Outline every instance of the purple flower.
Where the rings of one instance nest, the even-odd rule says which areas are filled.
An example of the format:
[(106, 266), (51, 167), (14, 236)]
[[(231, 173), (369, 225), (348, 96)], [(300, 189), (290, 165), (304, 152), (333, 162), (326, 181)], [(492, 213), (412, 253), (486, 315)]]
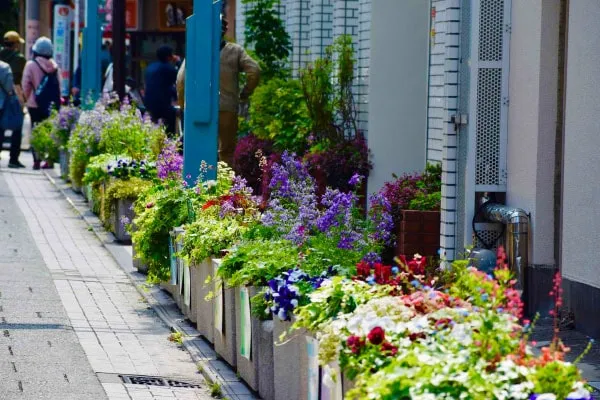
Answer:
[(348, 184), (352, 186), (356, 186), (361, 184), (363, 179), (365, 177), (357, 173), (354, 173), (354, 174), (349, 181)]
[(179, 154), (177, 142), (169, 139), (167, 139), (164, 147), (158, 157), (157, 164), (157, 172), (158, 178), (163, 180), (172, 179), (180, 179), (183, 169), (183, 157)]

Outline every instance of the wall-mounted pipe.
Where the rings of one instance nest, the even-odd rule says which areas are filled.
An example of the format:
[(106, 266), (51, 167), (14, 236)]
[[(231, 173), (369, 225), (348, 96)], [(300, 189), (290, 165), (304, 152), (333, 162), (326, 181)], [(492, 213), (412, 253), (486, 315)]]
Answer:
[(506, 252), (509, 266), (515, 274), (517, 278), (517, 282), (516, 289), (523, 291), (526, 287), (526, 270), (528, 266), (528, 236), (529, 218), (527, 213), (522, 209), (511, 207), (501, 204), (488, 202), (482, 206), (481, 212), (483, 217), (490, 222), (496, 222), (505, 224), (507, 228), (506, 247)]

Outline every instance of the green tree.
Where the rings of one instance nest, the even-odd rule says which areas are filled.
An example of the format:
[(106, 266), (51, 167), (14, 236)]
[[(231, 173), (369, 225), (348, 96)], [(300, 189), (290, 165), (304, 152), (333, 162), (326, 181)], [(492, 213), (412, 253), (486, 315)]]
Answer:
[(284, 24), (277, 12), (276, 7), (280, 2), (280, 0), (243, 0), (243, 4), (251, 5), (245, 14), (245, 37), (246, 45), (254, 48), (254, 53), (260, 62), (262, 70), (262, 77), (267, 80), (274, 77), (286, 77), (288, 73), (286, 65), (289, 54), (291, 50), (291, 43), (290, 38), (285, 29)]
[(19, 16), (19, 5), (17, 0), (0, 0), (0, 33), (3, 34), (7, 31), (12, 30), (18, 31), (19, 25), (18, 14)]

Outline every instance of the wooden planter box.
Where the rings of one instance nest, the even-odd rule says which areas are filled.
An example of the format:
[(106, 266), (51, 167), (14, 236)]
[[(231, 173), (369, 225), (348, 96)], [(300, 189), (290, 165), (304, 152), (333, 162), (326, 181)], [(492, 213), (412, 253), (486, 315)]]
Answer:
[[(235, 289), (227, 287), (225, 283), (215, 279), (215, 294), (214, 301), (215, 305), (214, 324), (214, 348), (217, 354), (227, 362), (234, 368), (237, 366), (236, 331), (235, 298)], [(216, 271), (222, 260), (217, 259), (213, 259), (213, 273), (216, 277)]]
[(196, 308), (196, 322), (198, 331), (201, 333), (208, 342), (213, 343), (214, 341), (214, 299), (205, 299), (209, 294), (214, 291), (214, 284), (211, 283), (207, 284), (206, 281), (210, 276), (212, 282), (213, 273), (212, 260), (208, 258), (198, 265), (193, 265), (192, 268), (198, 276), (199, 285), (195, 286), (197, 307)]
[(59, 152), (60, 173), (62, 179), (68, 182), (70, 181), (69, 172), (70, 155), (68, 151), (63, 149), (62, 148)]
[(396, 230), (397, 236), (396, 255), (404, 255), (410, 258), (417, 253), (424, 256), (437, 256), (440, 245), (440, 211), (426, 211), (402, 210), (400, 220)]
[[(309, 399), (309, 349), (306, 332), (302, 330), (296, 330), (290, 333), (292, 322), (286, 321), (282, 321), (278, 318), (274, 316), (273, 323), (273, 343), (274, 399)], [(280, 338), (285, 332), (286, 334), (282, 342)], [(317, 387), (318, 385), (318, 375), (317, 377)], [(313, 396), (314, 390), (319, 388), (313, 388)]]
[(131, 223), (135, 217), (133, 209), (133, 204), (134, 200), (130, 199), (118, 199), (114, 205), (114, 209), (111, 216), (113, 232), (116, 240), (122, 243), (131, 243), (131, 236), (127, 229), (126, 224), (122, 223), (122, 218), (125, 218)]

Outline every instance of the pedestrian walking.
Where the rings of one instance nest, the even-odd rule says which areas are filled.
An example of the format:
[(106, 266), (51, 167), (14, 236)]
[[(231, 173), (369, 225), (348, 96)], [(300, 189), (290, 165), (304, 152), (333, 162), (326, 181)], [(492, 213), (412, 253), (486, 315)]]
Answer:
[(177, 75), (177, 70), (174, 64), (178, 61), (178, 57), (174, 55), (172, 47), (166, 46), (162, 46), (157, 51), (157, 61), (153, 62), (145, 71), (145, 87), (144, 105), (155, 123), (162, 120), (169, 135), (174, 136), (176, 132), (175, 126), (176, 122), (176, 110), (173, 104), (177, 97), (175, 86)]
[[(9, 64), (10, 76), (2, 77), (1, 81), (3, 90), (1, 94), (4, 103), (4, 98), (14, 92), (19, 100), (23, 99), (22, 90), (20, 86), (26, 61), (24, 55), (20, 52), (20, 46), (25, 42), (16, 31), (9, 31), (4, 34), (3, 41), (3, 46), (0, 52), (0, 61)], [(19, 160), (21, 150), (22, 132), (22, 124), (21, 127), (13, 130), (12, 129), (9, 161), (8, 168), (21, 168), (25, 166)], [(0, 144), (4, 143), (4, 137), (5, 127), (0, 127)]]
[[(233, 156), (237, 142), (238, 120), (238, 114), (240, 106), (244, 107), (247, 103), (250, 96), (259, 83), (260, 75), (260, 68), (257, 62), (248, 55), (242, 46), (224, 41), (224, 36), (227, 31), (228, 25), (227, 20), (222, 19), (222, 36), (220, 58), (220, 100), (218, 149), (219, 160), (225, 162), (229, 165), (233, 165)], [(246, 86), (240, 91), (239, 78), (240, 73), (246, 73)]]
[[(61, 90), (60, 85), (58, 67), (56, 63), (52, 58), (53, 54), (53, 46), (51, 40), (46, 37), (41, 37), (37, 39), (32, 48), (33, 54), (33, 59), (27, 62), (23, 74), (22, 86), (28, 110), (30, 115), (32, 126), (34, 126), (50, 116), (51, 108), (60, 108), (60, 96)], [(40, 169), (40, 161), (39, 156), (33, 148), (32, 150), (34, 161), (33, 169)], [(52, 163), (44, 163), (44, 168), (52, 168)]]

